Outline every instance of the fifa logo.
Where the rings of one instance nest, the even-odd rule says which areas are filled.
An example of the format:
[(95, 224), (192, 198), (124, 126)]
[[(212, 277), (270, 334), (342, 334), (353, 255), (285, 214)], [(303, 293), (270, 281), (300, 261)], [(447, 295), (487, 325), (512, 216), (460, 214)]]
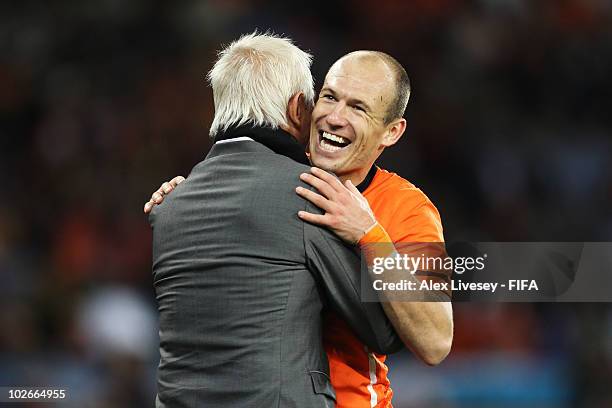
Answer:
[(530, 280), (525, 279), (521, 280), (509, 280), (508, 283), (508, 290), (522, 290), (520, 291), (527, 290), (529, 291), (534, 290), (538, 291), (538, 287), (537, 284), (535, 280)]

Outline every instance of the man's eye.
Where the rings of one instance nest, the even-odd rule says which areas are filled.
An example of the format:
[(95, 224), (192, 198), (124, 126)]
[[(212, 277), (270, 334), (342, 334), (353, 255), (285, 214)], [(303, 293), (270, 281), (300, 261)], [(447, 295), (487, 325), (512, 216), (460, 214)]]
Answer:
[(362, 106), (358, 105), (354, 105), (353, 108), (359, 111), (364, 112), (365, 112), (365, 110)]
[(336, 99), (333, 95), (329, 94), (325, 94), (321, 96), (325, 99), (326, 99), (330, 100), (335, 101)]

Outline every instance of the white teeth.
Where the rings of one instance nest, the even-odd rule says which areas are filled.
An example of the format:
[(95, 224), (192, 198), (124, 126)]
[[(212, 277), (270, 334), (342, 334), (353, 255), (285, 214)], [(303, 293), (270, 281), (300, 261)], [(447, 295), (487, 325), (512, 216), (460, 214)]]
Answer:
[(321, 138), (319, 145), (322, 150), (329, 152), (334, 152), (338, 151), (342, 149), (342, 147), (336, 146), (333, 145), (326, 141), (325, 139)]
[[(323, 131), (321, 136), (319, 140), (319, 145), (322, 150), (328, 152), (336, 152), (345, 148), (350, 145), (351, 141), (343, 137), (339, 136)], [(335, 143), (343, 144), (341, 146), (335, 145)]]
[(323, 138), (325, 138), (335, 142), (345, 144), (349, 144), (350, 142), (349, 140), (343, 137), (342, 137), (328, 133), (324, 131), (322, 134)]

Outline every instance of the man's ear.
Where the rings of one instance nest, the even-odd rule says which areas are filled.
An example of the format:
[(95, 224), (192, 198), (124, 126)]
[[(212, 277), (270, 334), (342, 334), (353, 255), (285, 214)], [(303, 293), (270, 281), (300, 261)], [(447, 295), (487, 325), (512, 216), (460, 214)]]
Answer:
[(287, 105), (287, 116), (288, 122), (287, 124), (289, 129), (284, 129), (292, 134), (295, 132), (299, 133), (302, 128), (306, 113), (306, 108), (304, 95), (302, 92), (298, 92), (291, 97)]
[(386, 134), (383, 138), (381, 143), (384, 147), (388, 147), (394, 145), (400, 138), (403, 135), (406, 128), (406, 120), (403, 118), (394, 121), (388, 126)]

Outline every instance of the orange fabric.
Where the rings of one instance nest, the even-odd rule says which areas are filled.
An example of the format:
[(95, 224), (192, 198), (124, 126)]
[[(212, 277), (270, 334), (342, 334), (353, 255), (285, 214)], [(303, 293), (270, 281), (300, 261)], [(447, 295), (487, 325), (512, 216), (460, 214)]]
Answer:
[[(324, 342), (329, 361), (332, 384), (337, 392), (337, 408), (369, 408), (373, 406), (380, 408), (392, 407), (391, 400), (393, 393), (387, 375), (388, 369), (385, 364), (386, 356), (367, 352), (366, 346), (359, 341), (347, 324), (333, 313), (328, 313), (325, 318), (324, 335)], [(379, 223), (362, 238), (360, 244), (379, 242), (417, 242), (444, 242), (442, 224), (438, 211), (422, 191), (406, 180), (395, 174), (379, 168), (369, 187), (365, 190), (364, 194)]]
[(359, 241), (359, 245), (375, 243), (391, 242), (391, 239), (384, 228), (379, 224), (381, 223), (376, 223), (375, 226), (370, 229)]

